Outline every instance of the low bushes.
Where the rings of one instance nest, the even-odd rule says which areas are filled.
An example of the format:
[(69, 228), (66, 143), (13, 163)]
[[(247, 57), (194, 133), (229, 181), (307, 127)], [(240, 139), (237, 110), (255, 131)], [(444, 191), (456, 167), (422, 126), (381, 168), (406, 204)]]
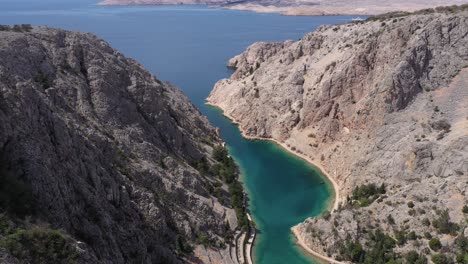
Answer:
[(348, 203), (362, 207), (365, 207), (369, 205), (374, 201), (379, 198), (380, 194), (385, 194), (385, 185), (383, 184), (379, 187), (378, 187), (373, 183), (369, 184), (367, 184), (355, 187), (350, 198), (348, 196)]
[(6, 236), (0, 240), (0, 247), (7, 249), (12, 255), (25, 262), (32, 263), (73, 263), (76, 261), (78, 254), (76, 249), (70, 240), (69, 240), (57, 230), (34, 228), (29, 230), (20, 229), (11, 234)]

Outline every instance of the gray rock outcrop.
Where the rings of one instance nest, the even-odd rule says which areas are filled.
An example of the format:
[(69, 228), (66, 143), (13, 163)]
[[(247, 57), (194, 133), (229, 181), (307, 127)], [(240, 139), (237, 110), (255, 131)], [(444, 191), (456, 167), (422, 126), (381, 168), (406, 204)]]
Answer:
[[(212, 146), (222, 144), (214, 128), (176, 87), (158, 80), (134, 60), (127, 58), (94, 35), (42, 27), (23, 30), (0, 30), (0, 148), (3, 171), (27, 184), (35, 201), (32, 221), (46, 223), (72, 237), (80, 251), (79, 263), (183, 263), (183, 258), (176, 255), (176, 244), (180, 238), (192, 243), (202, 234), (214, 245), (222, 243), (227, 232), (237, 225), (235, 213), (229, 206), (229, 196), (225, 186), (217, 179), (203, 175), (194, 168), (201, 160), (212, 164), (211, 154)], [(212, 195), (213, 185), (222, 186), (224, 199), (218, 199)], [(6, 261), (12, 257), (0, 252), (0, 257)]]
[[(426, 231), (433, 236), (441, 236), (437, 228), (420, 224), (426, 219), (433, 221), (444, 210), (448, 210), (451, 221), (459, 225), (461, 231), (466, 224), (466, 214), (462, 214), (462, 206), (468, 202), (468, 74), (468, 62), (468, 12), (444, 12), (387, 17), (364, 22), (321, 27), (297, 41), (280, 46), (276, 44), (256, 43), (236, 58), (248, 58), (247, 62), (256, 62), (255, 55), (251, 58), (251, 50), (255, 49), (260, 62), (257, 68), (250, 63), (235, 64), (238, 68), (231, 78), (219, 81), (206, 101), (219, 107), (239, 124), (246, 136), (276, 139), (291, 150), (325, 168), (330, 176), (338, 183), (339, 207), (330, 217), (307, 220), (298, 227), (305, 242), (314, 250), (324, 255), (340, 258), (339, 246), (346, 240), (359, 241), (364, 245), (368, 240), (365, 231), (380, 229), (396, 239), (399, 230), (404, 230), (407, 234), (413, 231), (420, 235), (415, 241), (396, 246), (395, 251), (404, 254), (414, 249), (426, 256), (428, 239), (422, 236)], [(362, 207), (352, 203), (352, 192), (356, 187), (370, 184), (385, 185), (386, 193), (369, 205), (362, 203)], [(446, 253), (453, 257), (457, 249), (451, 247), (456, 236), (442, 235)], [(410, 200), (414, 203), (410, 208), (406, 205)], [(393, 218), (395, 223), (388, 223), (388, 218)]]

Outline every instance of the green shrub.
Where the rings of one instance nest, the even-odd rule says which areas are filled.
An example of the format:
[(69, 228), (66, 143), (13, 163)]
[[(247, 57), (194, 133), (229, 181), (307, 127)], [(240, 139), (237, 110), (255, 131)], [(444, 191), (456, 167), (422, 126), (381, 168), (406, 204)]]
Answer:
[(213, 148), (213, 152), (212, 155), (214, 159), (221, 162), (228, 157), (228, 153), (227, 149), (219, 145)]
[(426, 231), (425, 233), (424, 231), (424, 237), (427, 239), (431, 239), (432, 237), (431, 233)]
[(464, 205), (463, 209), (462, 207), (462, 211), (464, 214), (468, 214), (468, 205)]
[(407, 238), (409, 240), (416, 240), (417, 238), (415, 231), (410, 231), (412, 232), (408, 233)]
[(456, 255), (456, 262), (458, 263), (467, 264), (468, 262), (468, 253), (460, 253)]
[(450, 258), (443, 254), (435, 254), (431, 256), (431, 259), (434, 264), (450, 264), (454, 262), (450, 259)]
[(5, 215), (4, 214), (0, 214), (0, 236), (2, 236), (10, 234), (12, 232), (12, 228), (10, 219)]
[(207, 247), (211, 244), (210, 239), (206, 234), (199, 232), (197, 235), (197, 237), (198, 243), (204, 245), (206, 247)]
[(34, 263), (75, 263), (78, 254), (76, 249), (73, 244), (58, 231), (56, 230), (35, 228), (30, 230), (18, 230), (14, 233), (7, 236), (0, 240), (0, 246), (8, 250), (12, 255), (25, 262)]
[(459, 263), (468, 264), (468, 238), (463, 235), (465, 234), (461, 233), (455, 240), (455, 244), (458, 252), (457, 251), (456, 259), (457, 263)]
[(397, 230), (394, 232), (395, 238), (396, 240), (398, 245), (403, 245), (407, 242), (407, 238), (406, 233), (404, 230)]
[(356, 242), (349, 242), (346, 244), (346, 248), (345, 259), (355, 262), (360, 262), (364, 259), (365, 253), (365, 252), (362, 247), (362, 246), (359, 241), (354, 241)]
[(413, 208), (414, 207), (414, 203), (411, 201), (410, 200), (407, 204), (407, 205), (409, 208)]
[(432, 225), (436, 228), (437, 228), (440, 233), (446, 234), (450, 234), (454, 235), (458, 231), (459, 227), (456, 223), (451, 223), (449, 215), (448, 210), (443, 210), (445, 211), (441, 212), (439, 218), (433, 220)]
[(207, 160), (203, 156), (203, 158), (195, 162), (194, 167), (199, 171), (201, 175), (205, 175), (210, 174), (210, 166)]
[(367, 184), (355, 187), (352, 193), (351, 200), (353, 204), (357, 203), (360, 207), (364, 207), (369, 205), (379, 197), (380, 195), (385, 193), (385, 185), (383, 184), (379, 187), (378, 187), (373, 183), (369, 184)]
[(422, 221), (423, 225), (428, 226), (431, 224), (429, 219), (428, 218), (424, 218)]
[(429, 246), (432, 250), (436, 251), (440, 250), (440, 249), (442, 246), (440, 240), (437, 238), (432, 238), (429, 242)]
[(383, 233), (381, 230), (377, 229), (373, 234), (371, 233), (369, 237), (370, 238), (369, 247), (366, 253), (364, 263), (369, 264), (373, 264), (388, 263), (393, 260), (392, 254), (393, 256), (393, 249), (396, 245), (396, 241), (391, 237)]
[(176, 243), (175, 245), (177, 254), (182, 255), (190, 254), (193, 252), (193, 248), (187, 241), (183, 236), (178, 235), (176, 239)]
[(419, 254), (415, 251), (413, 250), (409, 252), (405, 255), (405, 260), (406, 260), (408, 264), (426, 264), (427, 262), (427, 261), (426, 257), (422, 254)]

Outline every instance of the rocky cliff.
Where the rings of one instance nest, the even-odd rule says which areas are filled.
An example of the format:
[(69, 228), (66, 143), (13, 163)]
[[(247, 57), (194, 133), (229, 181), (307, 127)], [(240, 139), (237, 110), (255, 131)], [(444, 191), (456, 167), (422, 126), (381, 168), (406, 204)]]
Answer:
[(337, 183), (337, 205), (334, 212), (317, 219), (308, 219), (297, 227), (300, 238), (314, 251), (344, 261), (378, 263), (397, 261), (406, 257), (422, 261), (432, 256), (434, 263), (448, 263), (455, 258), (468, 260), (467, 236), (468, 190), (468, 52), (468, 13), (461, 8), (427, 10), (412, 14), (391, 14), (372, 18), (365, 22), (321, 27), (296, 42), (254, 44), (243, 53), (230, 60), (228, 65), (237, 68), (232, 77), (218, 82), (207, 100), (211, 104), (219, 106), (227, 116), (238, 122), (245, 136), (275, 139), (290, 150), (324, 168), (329, 176)]
[[(236, 215), (229, 205), (230, 197), (225, 184), (216, 176), (207, 176), (206, 168), (215, 163), (211, 153), (214, 146), (221, 144), (216, 131), (180, 91), (167, 83), (162, 83), (135, 61), (126, 57), (95, 36), (90, 34), (23, 25), (12, 27), (0, 26), (0, 198), (0, 258), (2, 263), (169, 263), (197, 261), (198, 244), (203, 243), (207, 248), (201, 250), (208, 256), (213, 253), (212, 262), (225, 261), (224, 246), (225, 238), (237, 225)], [(195, 254), (191, 253), (191, 246), (196, 246)]]

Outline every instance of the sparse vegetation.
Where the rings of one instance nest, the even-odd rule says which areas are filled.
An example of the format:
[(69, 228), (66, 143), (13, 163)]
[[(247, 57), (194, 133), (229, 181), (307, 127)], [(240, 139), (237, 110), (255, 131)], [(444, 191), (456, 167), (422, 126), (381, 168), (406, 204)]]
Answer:
[(33, 29), (31, 25), (29, 24), (23, 24), (19, 25), (15, 25), (11, 26), (5, 25), (0, 25), (0, 31), (6, 31), (23, 32), (29, 32)]
[(395, 221), (392, 215), (388, 215), (387, 218), (388, 223), (391, 225), (395, 225)]
[(462, 211), (464, 214), (468, 214), (468, 205), (464, 205), (462, 209)]
[(385, 194), (385, 185), (383, 184), (382, 183), (380, 187), (377, 187), (374, 183), (370, 183), (372, 184), (369, 184), (358, 186), (353, 190), (351, 198), (348, 199), (348, 202), (354, 205), (361, 206), (359, 207), (364, 207), (369, 205), (378, 198), (381, 194)]
[(435, 254), (431, 256), (431, 259), (434, 264), (451, 264), (454, 262), (449, 257), (444, 254)]
[(20, 229), (0, 240), (0, 246), (8, 250), (12, 255), (25, 262), (34, 263), (74, 263), (78, 255), (77, 252), (70, 239), (66, 238), (62, 233), (56, 230), (37, 228), (38, 227), (28, 230)]
[(456, 257), (456, 259), (457, 263), (461, 263), (465, 264), (468, 263), (468, 238), (463, 235), (465, 234), (462, 233), (456, 238), (455, 243), (457, 252)]
[(457, 224), (450, 221), (450, 217), (448, 211), (449, 210), (445, 210), (440, 213), (440, 217), (432, 221), (432, 225), (441, 233), (446, 234), (450, 234), (454, 235), (458, 231), (459, 227)]
[(175, 245), (177, 254), (182, 255), (188, 254), (192, 253), (193, 249), (193, 248), (187, 241), (183, 236), (177, 235), (176, 241)]
[(426, 264), (427, 262), (427, 261), (426, 257), (422, 254), (417, 254), (419, 253), (413, 250), (409, 252), (405, 255), (405, 260), (406, 260), (408, 264)]
[(429, 246), (432, 250), (436, 251), (440, 250), (440, 249), (442, 246), (440, 240), (437, 238), (432, 238), (429, 242)]
[(366, 20), (369, 21), (379, 21), (392, 20), (393, 18), (393, 23), (397, 22), (397, 18), (402, 18), (413, 15), (429, 14), (436, 13), (453, 13), (468, 10), (468, 4), (463, 4), (465, 5), (459, 5), (445, 6), (433, 8), (424, 9), (413, 12), (414, 13), (401, 11), (391, 12), (375, 16), (370, 17)]
[(344, 244), (342, 243), (339, 249), (340, 255), (343, 260), (351, 261), (354, 263), (377, 264), (391, 263), (396, 260), (396, 254), (394, 254), (393, 249), (395, 246), (395, 240), (389, 236), (383, 233), (381, 230), (378, 229), (373, 232), (368, 233), (369, 242), (366, 244), (367, 248), (365, 250), (359, 241), (353, 241), (347, 240)]

